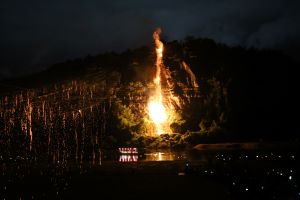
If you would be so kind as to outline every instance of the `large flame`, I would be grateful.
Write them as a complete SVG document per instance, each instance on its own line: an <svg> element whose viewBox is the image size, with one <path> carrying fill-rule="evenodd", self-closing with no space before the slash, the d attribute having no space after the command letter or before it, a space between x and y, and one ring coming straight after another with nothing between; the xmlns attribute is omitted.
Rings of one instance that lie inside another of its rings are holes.
<svg viewBox="0 0 300 200"><path fill-rule="evenodd" d="M179 98L178 96L174 95L174 89L175 83L172 78L170 69L164 65L163 60L164 44L160 41L160 37L161 29L157 28L153 34L153 38L155 43L156 55L156 61L155 65L156 69L156 73L153 81L154 83L154 89L148 101L148 111L150 119L152 120L155 126L155 132L159 135L163 133L170 133L171 131L170 126L176 118L176 110L181 109L181 108L185 100ZM185 96L189 97L188 91L192 90L196 96L198 93L199 86L195 75L190 68L187 63L183 61L181 66L183 67L187 74L190 79L187 79L188 83L187 84L178 83L184 92ZM161 89L163 84L163 90Z"/></svg>
<svg viewBox="0 0 300 200"><path fill-rule="evenodd" d="M162 42L160 41L160 37L161 29L156 29L153 34L153 38L155 43L156 51L156 75L154 79L154 82L155 88L154 92L150 98L148 104L148 109L149 115L152 121L154 122L156 131L157 134L161 134L167 131L166 129L166 125L168 118L168 114L165 107L163 103L163 98L161 84L161 68L163 64L163 50L164 46Z"/></svg>
<svg viewBox="0 0 300 200"><path fill-rule="evenodd" d="M152 120L153 120L155 124L159 124L165 122L167 120L167 116L165 108L161 102L157 101L150 101L148 107L149 105L149 114Z"/></svg>

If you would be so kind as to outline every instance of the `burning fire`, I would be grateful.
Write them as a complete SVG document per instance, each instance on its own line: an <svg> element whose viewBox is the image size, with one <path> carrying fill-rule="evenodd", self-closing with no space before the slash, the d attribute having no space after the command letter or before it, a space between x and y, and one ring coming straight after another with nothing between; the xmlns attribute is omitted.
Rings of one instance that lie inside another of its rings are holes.
<svg viewBox="0 0 300 200"><path fill-rule="evenodd" d="M167 116L165 108L161 102L157 101L158 102L154 101L150 101L148 107L149 105L149 113L151 118L154 122L155 124L159 124L165 122L167 120Z"/></svg>
<svg viewBox="0 0 300 200"><path fill-rule="evenodd" d="M161 29L157 28L153 34L153 38L155 43L156 55L156 61L155 65L156 69L156 73L153 81L154 85L154 89L148 101L148 113L150 118L153 122L155 127L155 132L159 135L163 133L170 133L171 131L170 126L176 118L176 111L182 107L184 100L179 98L174 92L174 87L175 83L171 75L170 69L164 65L163 60L164 44L160 41L160 37ZM182 61L182 67L185 71L189 77L187 85L183 84L181 86L185 92L185 96L189 99L187 92L188 91L192 90L196 96L198 92L199 86L195 75L190 68L186 62ZM163 89L161 88L163 84Z"/></svg>
<svg viewBox="0 0 300 200"><path fill-rule="evenodd" d="M168 113L163 103L163 99L161 83L161 68L163 65L163 52L164 46L162 42L161 43L160 38L161 28L160 30L159 28L155 30L153 34L153 38L155 43L156 51L156 75L154 79L154 81L155 89L153 94L150 98L148 104L148 109L149 115L151 119L154 123L155 125L156 133L159 135L165 132L169 131L168 120Z"/></svg>

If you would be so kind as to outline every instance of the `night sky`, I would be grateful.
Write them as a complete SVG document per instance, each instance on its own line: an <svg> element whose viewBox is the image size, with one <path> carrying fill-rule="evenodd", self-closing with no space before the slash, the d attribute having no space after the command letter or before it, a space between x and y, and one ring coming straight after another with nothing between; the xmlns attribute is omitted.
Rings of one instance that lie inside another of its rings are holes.
<svg viewBox="0 0 300 200"><path fill-rule="evenodd" d="M152 31L158 26L163 28L163 40L183 39L188 35L211 38L217 41L230 45L240 45L245 47L270 48L280 49L297 59L300 45L300 11L300 0L272 0L268 1L256 0L248 1L244 0L238 1L228 0L224 1L216 0L203 1L199 0L154 0L150 1L138 0L109 0L105 1L87 0L74 0L70 1L52 0L38 1L2 0L0 7L0 78L22 75L42 70L51 64L78 57L82 57L88 54L96 54L113 50L119 52L131 48L152 44Z"/></svg>

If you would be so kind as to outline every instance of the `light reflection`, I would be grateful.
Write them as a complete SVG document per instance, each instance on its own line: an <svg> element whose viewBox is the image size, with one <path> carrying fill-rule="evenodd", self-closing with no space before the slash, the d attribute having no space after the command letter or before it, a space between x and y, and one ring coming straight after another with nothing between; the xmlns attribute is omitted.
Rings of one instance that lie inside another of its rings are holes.
<svg viewBox="0 0 300 200"><path fill-rule="evenodd" d="M294 166L292 154L284 155L280 155L282 159L288 159L293 162L287 162L287 165L281 166L272 165L273 169L268 165L256 174L252 174L257 178L254 179L249 175L253 173L252 168L232 170L229 168L217 168L213 165L200 165L196 159L188 156L190 155L185 152L164 150L144 154L140 149L126 149L119 149L128 153L124 154L120 153L120 157L116 157L115 153L113 158L107 156L106 152L104 151L95 152L95 156L91 157L92 161L88 161L89 164L92 163L96 165L101 162L101 158L105 160L110 159L115 162L121 162L122 165L127 167L131 165L134 167L139 166L142 170L145 163L141 165L137 162L154 161L184 160L186 162L178 162L180 165L178 169L186 169L183 171L179 171L177 176L194 175L199 175L207 177L221 177L229 183L232 194L236 192L246 194L257 194L273 192L273 181L268 182L268 180L278 180L278 184L285 187L283 191L291 190L295 191L299 189L298 180L297 174L299 169ZM12 189L9 184L12 182L18 181L30 176L31 169L27 163L30 158L20 156L12 157L8 156L4 158L0 156L2 162L8 162L1 165L0 180L3 178L7 177L0 189L0 194L8 195L8 192ZM60 196L71 186L70 182L71 176L67 175L68 169L67 160L58 152L49 159L54 161L55 168L51 168L53 174L51 177L51 183L56 187L51 194ZM259 155L259 165L262 159L266 164L270 161L280 161L277 154L275 152L273 157L268 154L268 159L264 159L266 154L247 154L241 153L239 154L218 154L208 155L214 162L214 158L219 163L226 163L222 166L229 166L240 157L244 160L255 159L255 157ZM77 165L80 170L79 174L86 174L91 166L89 165L84 165L85 161L83 159L83 165ZM43 177L47 176L47 172L41 169L41 171L37 171L38 176ZM11 174L8 164L16 171ZM81 160L81 150L79 150L79 156L78 161ZM231 157L233 162L229 162ZM37 161L32 159L32 163ZM136 152L136 154L127 152ZM263 175L264 179L260 179ZM298 193L294 193L294 195L298 195Z"/></svg>
<svg viewBox="0 0 300 200"><path fill-rule="evenodd" d="M168 152L153 152L155 153L151 153L145 154L146 158L144 159L147 161L169 161L180 160L185 158L185 156L179 155L179 156L174 153Z"/></svg>
<svg viewBox="0 0 300 200"><path fill-rule="evenodd" d="M119 152L123 154L137 154L138 152L137 148L133 147L128 147L124 148L119 148Z"/></svg>
<svg viewBox="0 0 300 200"><path fill-rule="evenodd" d="M160 152L158 152L158 160L161 161L162 161L162 153Z"/></svg>
<svg viewBox="0 0 300 200"><path fill-rule="evenodd" d="M138 155L131 155L121 154L119 158L119 162L137 162L138 160Z"/></svg>

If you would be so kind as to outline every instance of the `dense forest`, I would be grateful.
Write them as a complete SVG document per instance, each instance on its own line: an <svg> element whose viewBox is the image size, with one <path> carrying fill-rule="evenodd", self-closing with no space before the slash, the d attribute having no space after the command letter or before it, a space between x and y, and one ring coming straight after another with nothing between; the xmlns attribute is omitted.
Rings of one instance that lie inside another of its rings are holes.
<svg viewBox="0 0 300 200"><path fill-rule="evenodd" d="M296 72L299 65L289 57L278 51L268 50L247 49L240 47L229 47L223 44L217 44L213 40L188 37L182 41L165 42L164 63L176 82L172 92L179 96L184 106L176 111L174 121L171 125L172 134L164 134L159 137L152 137L147 134L150 122L144 108L148 97L147 93L151 86L151 82L155 73L154 69L155 55L154 49L146 46L120 53L110 52L98 55L89 55L81 59L69 60L65 62L56 64L48 69L37 74L19 78L1 81L0 89L0 126L2 151L8 150L17 145L21 146L29 151L33 148L37 155L46 151L55 152L51 155L55 160L60 155L66 156L84 157L84 154L95 156L98 148L103 147L109 148L126 145L134 145L144 147L168 147L177 148L203 143L210 143L230 141L261 141L299 139L299 129L297 125L298 103L296 96L297 90L297 76ZM183 68L183 61L189 65L199 83L197 91L189 89L190 80ZM68 156L55 151L68 152Z"/></svg>

